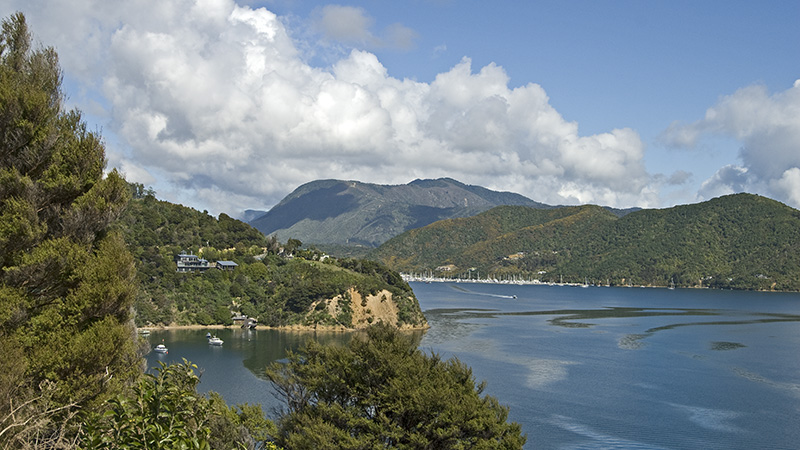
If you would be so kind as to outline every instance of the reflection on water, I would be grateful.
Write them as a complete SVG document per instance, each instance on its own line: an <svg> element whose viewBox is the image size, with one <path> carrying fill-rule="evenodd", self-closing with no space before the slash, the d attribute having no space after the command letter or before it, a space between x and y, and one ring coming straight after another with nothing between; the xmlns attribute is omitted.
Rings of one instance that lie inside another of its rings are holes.
<svg viewBox="0 0 800 450"><path fill-rule="evenodd" d="M412 285L432 328L421 343L440 353L455 355L471 366L477 379L488 381L487 392L510 407L510 419L520 422L529 436L528 448L578 449L611 448L795 448L800 436L795 420L800 409L800 360L795 353L800 346L800 295L692 290L545 287L481 285Z"/></svg>
<svg viewBox="0 0 800 450"><path fill-rule="evenodd" d="M769 379L763 376L739 367L736 367L731 370L739 376L749 381L762 384L766 386L784 391L795 397L800 398L800 383L788 382L781 382Z"/></svg>
<svg viewBox="0 0 800 450"><path fill-rule="evenodd" d="M800 408L800 295L688 290L472 285L425 284L411 283L432 328L416 335L421 350L456 357L470 366L477 381L487 380L486 392L510 408L510 419L519 422L529 437L528 448L560 449L619 448L796 448L800 438L796 417ZM343 346L356 334L227 329L217 333L225 342L221 348L211 348L205 341L205 330L154 331L149 339L152 346L163 340L170 349L169 355L148 355L148 361L190 359L204 371L200 390L218 390L229 403L261 403L267 411L275 406L263 368L286 357L286 352L299 350L308 339Z"/></svg>
<svg viewBox="0 0 800 450"><path fill-rule="evenodd" d="M687 415L689 420L697 424L703 428L715 431L728 432L743 431L731 422L742 415L740 412L693 406L668 403L671 406L679 410Z"/></svg>
<svg viewBox="0 0 800 450"><path fill-rule="evenodd" d="M582 439L578 443L568 444L561 446L562 449L573 450L616 449L625 450L630 449L653 450L659 450L666 449L666 447L656 446L618 437L608 435L600 432L584 424L578 422L573 418L558 415L554 415L549 418L548 422L557 427L589 440Z"/></svg>

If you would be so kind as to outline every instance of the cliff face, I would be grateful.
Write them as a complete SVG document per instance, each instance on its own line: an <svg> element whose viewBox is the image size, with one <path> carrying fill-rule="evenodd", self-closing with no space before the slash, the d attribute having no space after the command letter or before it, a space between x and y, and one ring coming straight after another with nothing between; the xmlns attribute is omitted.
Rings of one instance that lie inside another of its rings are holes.
<svg viewBox="0 0 800 450"><path fill-rule="evenodd" d="M402 303L402 299L397 299L389 290L383 290L373 294L363 295L352 287L346 294L326 301L314 302L307 316L310 320L312 315L321 309L324 302L324 308L330 317L340 318L339 324L334 326L317 325L313 327L326 329L341 330L363 329L380 322L396 326L401 329L425 329L429 326L420 311L417 318L416 323L410 322L406 319L401 318L402 313L400 304L398 302Z"/></svg>

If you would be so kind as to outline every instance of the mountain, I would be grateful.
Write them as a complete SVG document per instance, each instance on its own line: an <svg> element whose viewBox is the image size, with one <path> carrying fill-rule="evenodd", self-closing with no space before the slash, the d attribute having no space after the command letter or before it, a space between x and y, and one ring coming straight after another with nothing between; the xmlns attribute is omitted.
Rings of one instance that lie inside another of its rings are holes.
<svg viewBox="0 0 800 450"><path fill-rule="evenodd" d="M641 210L619 217L606 209L592 205L541 210L516 206L497 207L472 217L440 221L419 229L408 231L388 241L372 252L370 257L383 262L393 269L406 272L431 272L440 276L454 276L474 272L498 278L513 277L535 278L544 281L584 282L588 280L598 284L664 286L674 283L680 286L755 289L800 290L800 212L771 199L749 194L735 194L696 204L662 209Z"/></svg>
<svg viewBox="0 0 800 450"><path fill-rule="evenodd" d="M448 178L432 180L417 180L405 185L383 185L364 183L356 181L326 180L314 181L300 186L267 213L249 223L266 235L276 234L279 240L297 239L306 244L335 244L374 247L407 230L421 227L443 219L472 216L499 205L521 205L537 208L552 208L515 193L493 191L482 187L467 185Z"/></svg>

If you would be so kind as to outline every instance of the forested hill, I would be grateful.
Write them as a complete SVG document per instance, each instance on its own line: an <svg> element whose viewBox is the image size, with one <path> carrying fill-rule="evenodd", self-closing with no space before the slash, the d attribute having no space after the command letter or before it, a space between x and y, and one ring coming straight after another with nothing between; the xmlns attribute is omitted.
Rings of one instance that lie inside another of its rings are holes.
<svg viewBox="0 0 800 450"><path fill-rule="evenodd" d="M621 285L685 286L748 289L800 290L800 211L770 199L750 194L735 194L700 203L663 209L642 210L619 217L598 206L566 207L548 210L509 206L497 207L474 217L441 221L420 229L412 230L386 242L370 255L397 270L407 272L431 271L438 276L472 276L507 278L513 276L551 281Z"/></svg>
<svg viewBox="0 0 800 450"><path fill-rule="evenodd" d="M159 200L140 185L130 185L133 196L119 223L135 259L140 288L135 305L138 326L164 324L230 324L232 315L240 313L257 318L261 324L271 326L332 326L346 328L359 328L380 320L401 327L424 327L425 321L411 289L396 273L373 261L330 258L315 250L301 249L302 242L292 239L282 245L274 237L268 238L247 224L223 214L217 219L204 212ZM212 268L202 273L177 273L175 256L184 251L192 253L212 263L219 260L232 261L238 265L232 272Z"/></svg>
<svg viewBox="0 0 800 450"><path fill-rule="evenodd" d="M383 185L341 180L318 180L300 186L264 215L249 222L266 235L276 234L281 241L292 237L311 244L332 244L374 247L407 230L420 227L442 219L471 216L499 205L523 205L541 208L551 207L514 193L493 191L479 186L467 185L448 178L432 180L417 180L404 185Z"/></svg>

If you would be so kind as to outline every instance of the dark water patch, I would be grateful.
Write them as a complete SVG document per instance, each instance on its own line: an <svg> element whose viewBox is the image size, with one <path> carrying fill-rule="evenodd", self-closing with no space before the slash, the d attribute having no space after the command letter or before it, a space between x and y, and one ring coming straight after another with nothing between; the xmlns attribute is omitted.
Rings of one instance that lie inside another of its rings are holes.
<svg viewBox="0 0 800 450"><path fill-rule="evenodd" d="M646 345L643 341L650 334L627 334L618 340L618 347L622 349L629 350L638 350L642 348Z"/></svg>
<svg viewBox="0 0 800 450"><path fill-rule="evenodd" d="M714 341L716 342L711 342L711 350L718 351L723 351L734 350L747 347L745 345L740 343L732 342L718 341Z"/></svg>
<svg viewBox="0 0 800 450"><path fill-rule="evenodd" d="M428 310L426 314L431 313L448 314L454 317L466 318L482 318L491 319L503 316L555 316L547 321L552 325L567 328L589 328L597 325L596 321L611 319L638 318L720 316L729 317L737 313L727 310L680 308L644 308L622 307L607 307L595 309L570 309L523 311L502 311L497 309L479 308L459 308ZM759 313L747 312L749 319L735 320L698 321L671 323L647 329L644 333L650 335L660 331L672 330L683 327L744 325L777 323L782 322L800 322L800 315L793 314Z"/></svg>
<svg viewBox="0 0 800 450"><path fill-rule="evenodd" d="M791 314L786 314L779 317L774 317L759 319L741 320L719 321L695 322L671 324L649 329L646 331L654 333L658 331L671 330L682 327L699 326L721 326L741 325L762 324L766 324L782 322L800 322L800 316ZM753 313L757 316L762 314ZM768 316L775 316L773 313Z"/></svg>

